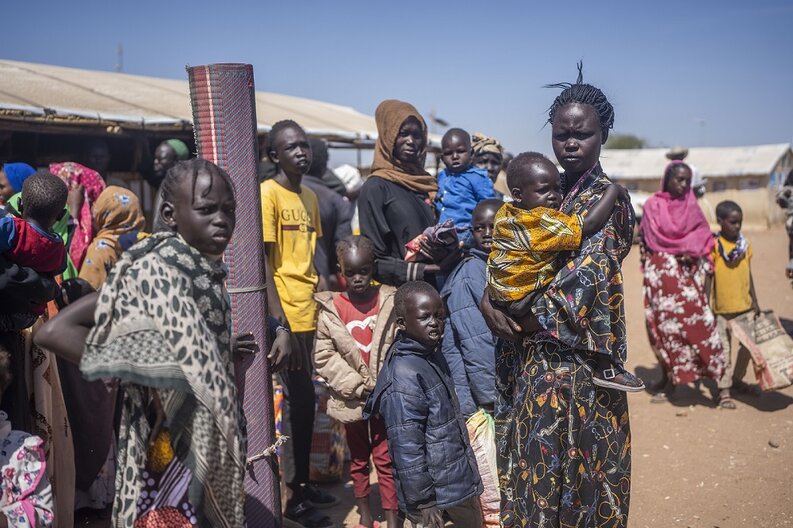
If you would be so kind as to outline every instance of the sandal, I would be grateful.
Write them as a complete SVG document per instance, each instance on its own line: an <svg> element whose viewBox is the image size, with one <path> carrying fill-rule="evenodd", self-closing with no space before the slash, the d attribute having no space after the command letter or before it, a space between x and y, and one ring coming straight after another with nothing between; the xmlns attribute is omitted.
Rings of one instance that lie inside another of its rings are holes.
<svg viewBox="0 0 793 528"><path fill-rule="evenodd" d="M719 398L718 403L718 407L721 409L735 410L737 407L733 399L729 396L723 396Z"/></svg>
<svg viewBox="0 0 793 528"><path fill-rule="evenodd" d="M640 392L645 390L645 383L640 379L620 366L606 369L601 372L602 378L599 378L596 371L593 376L593 383L598 386L628 392Z"/></svg>
<svg viewBox="0 0 793 528"><path fill-rule="evenodd" d="M670 401L670 397L667 393L662 391L657 393L651 396L650 403L660 404L661 403L666 403Z"/></svg>

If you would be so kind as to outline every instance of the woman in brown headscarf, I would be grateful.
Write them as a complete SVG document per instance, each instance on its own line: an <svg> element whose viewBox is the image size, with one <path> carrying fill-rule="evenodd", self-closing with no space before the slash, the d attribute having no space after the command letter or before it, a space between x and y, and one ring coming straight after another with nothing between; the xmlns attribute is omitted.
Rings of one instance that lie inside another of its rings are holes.
<svg viewBox="0 0 793 528"><path fill-rule="evenodd" d="M97 234L88 247L79 277L86 280L94 289L98 290L104 282L110 270L120 258L122 252L136 242L145 222L144 216L138 197L130 190L116 186L108 186L99 196L92 208L94 230Z"/></svg>
<svg viewBox="0 0 793 528"><path fill-rule="evenodd" d="M375 247L376 267L375 279L383 283L396 286L412 280L434 280L434 274L441 270L441 265L405 261L406 244L436 222L435 210L431 201L437 190L437 182L424 168L427 144L427 126L423 118L411 104L395 100L386 100L379 105L375 113L378 135L371 175L364 184L357 204L361 233L372 241Z"/></svg>

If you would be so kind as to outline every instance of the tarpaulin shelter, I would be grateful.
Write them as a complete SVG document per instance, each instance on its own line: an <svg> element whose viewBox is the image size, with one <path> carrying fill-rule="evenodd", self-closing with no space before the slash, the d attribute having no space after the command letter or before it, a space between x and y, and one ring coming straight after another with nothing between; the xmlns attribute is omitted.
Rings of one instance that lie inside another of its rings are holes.
<svg viewBox="0 0 793 528"><path fill-rule="evenodd" d="M133 131L148 131L166 134L186 132L191 135L192 120L188 84L185 80L167 79L4 60L0 60L0 130L29 130L33 126L47 125L51 130L63 131L68 127L76 132L76 127L84 127L89 131L120 134ZM369 147L377 136L374 119L349 107L298 97L258 91L256 97L258 131L263 134L276 122L283 119L292 119L300 123L309 134L335 142Z"/></svg>
<svg viewBox="0 0 793 528"><path fill-rule="evenodd" d="M694 147L689 149L684 162L691 164L706 181L706 193L700 204L709 221L715 223L714 206L722 200L733 200L741 206L744 212L744 224L762 227L782 219L781 210L774 204L774 196L781 183L793 168L793 152L789 143L776 144L730 147ZM641 149L603 149L600 160L605 172L613 179L628 188L639 202L659 189L664 170L669 160L666 156L669 148L645 148Z"/></svg>
<svg viewBox="0 0 793 528"><path fill-rule="evenodd" d="M38 167L65 160L86 162L89 147L100 141L109 149L111 160L107 174L102 174L108 182L128 187L141 197L146 212L150 213L154 200L152 187L141 180L141 174L151 170L151 156L156 145L168 138L183 139L194 152L189 86L186 80L166 79L112 72L88 70L6 60L0 60L0 161L24 161ZM259 91L255 94L257 130L261 138L277 120L292 119L300 123L310 135L326 139L332 147L365 149L373 147L377 134L374 119L349 107L286 95Z"/></svg>

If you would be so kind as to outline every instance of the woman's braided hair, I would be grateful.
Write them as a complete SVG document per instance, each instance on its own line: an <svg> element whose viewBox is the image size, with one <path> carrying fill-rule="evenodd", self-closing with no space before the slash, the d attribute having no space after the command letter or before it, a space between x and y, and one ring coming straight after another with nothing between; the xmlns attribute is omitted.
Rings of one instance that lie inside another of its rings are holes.
<svg viewBox="0 0 793 528"><path fill-rule="evenodd" d="M578 75L576 83L560 83L545 85L545 88L559 88L563 91L557 96L549 109L549 116L548 123L552 123L556 112L563 106L576 103L589 105L593 107L599 119L603 144L608 138L609 130L613 128L615 115L613 107L601 90L589 84L583 83L583 62L577 64L578 70Z"/></svg>

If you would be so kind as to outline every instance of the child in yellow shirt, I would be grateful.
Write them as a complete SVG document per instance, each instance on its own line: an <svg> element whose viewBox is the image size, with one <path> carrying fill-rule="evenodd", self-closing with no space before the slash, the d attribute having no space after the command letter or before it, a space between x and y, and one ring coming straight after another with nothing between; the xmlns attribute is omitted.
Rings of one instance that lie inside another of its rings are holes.
<svg viewBox="0 0 793 528"><path fill-rule="evenodd" d="M732 361L731 346L731 334L728 323L732 319L758 316L760 312L752 277L750 263L752 256L752 247L741 232L742 222L742 211L739 205L732 201L721 201L716 208L716 215L720 230L715 246L711 254L714 266L711 301L723 347L727 366L722 377L718 383L719 390L718 403L721 409L735 409L736 405L732 399L730 390L733 386L746 388L747 386L742 380L750 360L749 352L743 346L739 347L735 361Z"/></svg>

